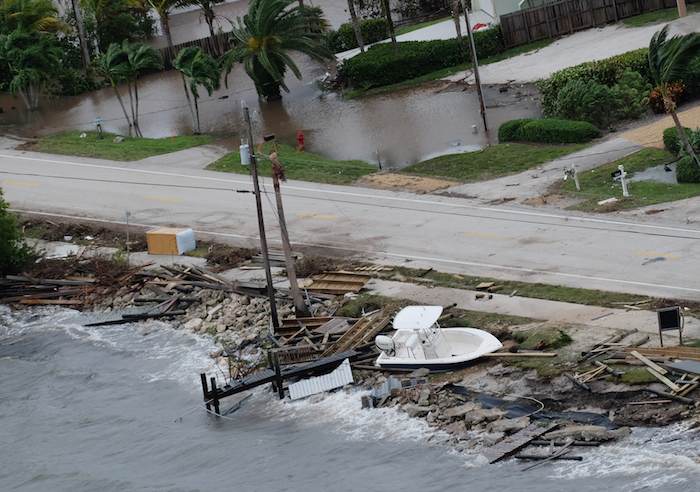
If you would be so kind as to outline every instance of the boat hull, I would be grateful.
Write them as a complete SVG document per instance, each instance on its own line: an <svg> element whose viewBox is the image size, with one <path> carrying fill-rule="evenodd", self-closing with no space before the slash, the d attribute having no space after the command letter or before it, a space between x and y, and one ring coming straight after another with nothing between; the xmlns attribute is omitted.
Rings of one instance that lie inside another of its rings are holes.
<svg viewBox="0 0 700 492"><path fill-rule="evenodd" d="M428 369L432 372L441 372L453 370L469 366L482 356L496 351L503 347L500 341L486 331L470 328L448 328L440 330L445 338L447 346L450 350L450 354L436 358L388 356L385 352L381 353L376 362L377 366L389 369L401 369L412 370L422 368ZM395 339L400 338L401 331L396 333Z"/></svg>

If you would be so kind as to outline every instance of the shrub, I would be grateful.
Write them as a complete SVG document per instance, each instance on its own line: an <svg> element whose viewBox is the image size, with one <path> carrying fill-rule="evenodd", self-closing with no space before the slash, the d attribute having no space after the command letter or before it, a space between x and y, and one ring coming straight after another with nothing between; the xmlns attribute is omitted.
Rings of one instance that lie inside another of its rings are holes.
<svg viewBox="0 0 700 492"><path fill-rule="evenodd" d="M613 87L612 92L617 104L617 112L616 117L620 119L635 119L641 117L646 111L649 105L649 93L651 89L651 85L637 72L626 70L621 77L618 83Z"/></svg>
<svg viewBox="0 0 700 492"><path fill-rule="evenodd" d="M649 102L653 111L658 114L662 114L666 112L666 108L660 88L656 87L651 92L649 96ZM669 84L668 89L669 94L673 102L678 103L682 100L686 90L684 82L676 82Z"/></svg>
<svg viewBox="0 0 700 492"><path fill-rule="evenodd" d="M14 215L8 211L8 204L4 200L0 189L0 275L10 274L19 270L27 264L32 259L32 251L24 242L22 234L18 226Z"/></svg>
<svg viewBox="0 0 700 492"><path fill-rule="evenodd" d="M665 129L663 133L663 140L665 148L671 153L676 156L680 153L682 146L676 127L675 126ZM692 130L684 127L684 130L689 137L689 139L692 134Z"/></svg>
<svg viewBox="0 0 700 492"><path fill-rule="evenodd" d="M546 115L556 115L557 96L564 86L574 80L593 82L611 87L619 82L623 74L627 71L633 71L639 73L645 81L650 81L647 55L648 50L644 48L618 55L606 59L588 62L564 69L554 73L548 78L538 83L538 87L542 95L542 101L543 109Z"/></svg>
<svg viewBox="0 0 700 492"><path fill-rule="evenodd" d="M600 83L583 81L577 79L569 82L562 88L557 98L556 115L567 119L586 121L600 127L606 127L613 121L618 108L614 93L610 88Z"/></svg>
<svg viewBox="0 0 700 492"><path fill-rule="evenodd" d="M327 36L327 43L329 48L335 53L346 51L358 47L354 29L352 23L343 23L337 31L331 31ZM378 18L374 19L365 19L360 22L360 27L364 43L369 44L374 43L389 37L388 22L383 18Z"/></svg>
<svg viewBox="0 0 700 492"><path fill-rule="evenodd" d="M684 82L686 86L686 95L694 97L700 96L700 55L692 59L688 62L686 73L684 77Z"/></svg>
<svg viewBox="0 0 700 492"><path fill-rule="evenodd" d="M597 128L588 122L557 119L538 119L527 123L522 126L518 133L519 140L528 142L551 143L555 144L560 143L582 143L587 142L599 136L600 132Z"/></svg>
<svg viewBox="0 0 700 492"><path fill-rule="evenodd" d="M676 171L676 176L679 183L700 183L700 168L690 156L685 156L678 161Z"/></svg>
<svg viewBox="0 0 700 492"><path fill-rule="evenodd" d="M515 119L504 123L500 126L498 132L498 136L499 142L518 141L519 139L519 133L522 127L527 123L534 121L531 119Z"/></svg>
<svg viewBox="0 0 700 492"><path fill-rule="evenodd" d="M365 52L345 61L340 70L341 76L354 87L368 88L387 85L412 79L440 69L454 66L469 61L469 50L456 39L448 40L420 41L401 42L394 46L388 42L376 45ZM477 55L484 58L501 52L504 48L500 29L498 27L474 33Z"/></svg>

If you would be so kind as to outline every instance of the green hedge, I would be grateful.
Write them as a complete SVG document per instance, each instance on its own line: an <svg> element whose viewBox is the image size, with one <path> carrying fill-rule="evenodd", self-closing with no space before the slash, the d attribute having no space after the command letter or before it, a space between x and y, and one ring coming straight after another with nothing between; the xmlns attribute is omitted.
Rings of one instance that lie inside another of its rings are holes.
<svg viewBox="0 0 700 492"><path fill-rule="evenodd" d="M353 49L358 47L354 29L352 23L346 23L341 25L337 31L332 31L327 34L327 46L335 53L337 53ZM375 19L368 19L360 21L360 27L362 34L364 43L369 44L374 43L389 37L389 29L386 19L380 18Z"/></svg>
<svg viewBox="0 0 700 492"><path fill-rule="evenodd" d="M504 123L499 129L499 142L516 141L557 144L562 143L584 143L600 136L600 131L593 125L588 122L548 118L546 119L527 119L515 120Z"/></svg>
<svg viewBox="0 0 700 492"><path fill-rule="evenodd" d="M554 115L556 111L558 94L567 83L573 80L593 81L610 87L616 84L627 69L640 73L646 80L650 80L647 55L649 50L644 48L601 60L588 62L564 69L554 73L548 78L539 82L538 87L542 95L542 104L545 115Z"/></svg>
<svg viewBox="0 0 700 492"><path fill-rule="evenodd" d="M666 150L677 156L680 152L682 147L682 142L680 141L676 127L676 126L665 129L663 133L663 140ZM684 127L686 134L690 137L693 131L689 128Z"/></svg>
<svg viewBox="0 0 700 492"><path fill-rule="evenodd" d="M560 91L567 83L573 80L593 81L611 87L618 83L625 71L629 70L639 73L648 83L653 83L650 76L648 62L648 48L643 48L600 60L587 62L555 72L548 78L537 83L542 96L542 102L543 110L546 115L556 115L557 98ZM686 87L686 96L695 97L700 95L700 56L696 56L688 62L686 73L682 81Z"/></svg>
<svg viewBox="0 0 700 492"><path fill-rule="evenodd" d="M533 119L515 119L504 123L500 126L498 132L498 136L499 142L519 141L519 133L522 127L526 124L533 121Z"/></svg>
<svg viewBox="0 0 700 492"><path fill-rule="evenodd" d="M377 44L365 52L345 61L341 68L341 76L352 86L358 88L368 88L388 85L412 79L440 69L455 66L469 61L468 49L466 45L461 46L457 38L448 40L420 41L399 42L396 46L389 43ZM483 58L497 54L505 50L500 28L497 27L474 33L478 57Z"/></svg>
<svg viewBox="0 0 700 492"><path fill-rule="evenodd" d="M680 159L677 164L676 172L676 176L679 183L700 183L700 168L689 155Z"/></svg>

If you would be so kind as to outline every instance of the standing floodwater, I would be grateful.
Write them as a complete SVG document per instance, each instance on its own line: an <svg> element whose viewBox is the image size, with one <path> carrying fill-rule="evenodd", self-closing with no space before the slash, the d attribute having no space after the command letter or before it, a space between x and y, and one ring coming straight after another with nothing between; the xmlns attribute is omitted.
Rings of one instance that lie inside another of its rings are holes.
<svg viewBox="0 0 700 492"><path fill-rule="evenodd" d="M64 310L43 310L16 314L0 306L0 491L127 491L131 490L202 491L222 490L249 491L447 491L558 491L644 490L693 491L700 479L700 467L691 457L698 446L681 427L635 432L632 440L585 453L583 463L556 464L523 474L519 463L479 466L474 455L453 453L443 446L429 443L438 439L423 422L415 421L392 409L361 410L358 393L337 392L318 402L282 403L262 389L229 419L216 419L203 412L198 385L199 370L214 371L208 354L214 347L207 339L173 330L163 323L86 329L81 327L84 315Z"/></svg>
<svg viewBox="0 0 700 492"><path fill-rule="evenodd" d="M253 84L238 65L229 78L229 88L223 87L210 97L205 94L200 104L202 128L203 133L236 134L243 128L241 99L253 110L259 132L274 133L283 140L294 142L297 130L304 130L308 150L336 159L348 160L357 159L376 163L381 161L385 167L404 167L435 155L477 149L489 141L482 129L476 92L458 85L436 84L419 89L402 91L392 94L345 100L335 93L323 94L313 80L324 75L325 68L303 57L296 57L305 77L301 82L291 76L286 78L291 91L281 101L259 104ZM70 130L95 130L95 117L101 117L105 131L125 133L127 129L121 109L112 89L103 89L83 96L56 98L43 101L39 110L28 114L21 108L21 102L8 95L0 95L0 127L7 125L8 131L26 136L42 135ZM171 71L144 76L140 86L141 127L145 137L161 137L192 133L192 124L179 73ZM500 124L511 119L540 116L540 108L536 89L531 86L509 88L505 93L497 87L486 88L492 142Z"/></svg>

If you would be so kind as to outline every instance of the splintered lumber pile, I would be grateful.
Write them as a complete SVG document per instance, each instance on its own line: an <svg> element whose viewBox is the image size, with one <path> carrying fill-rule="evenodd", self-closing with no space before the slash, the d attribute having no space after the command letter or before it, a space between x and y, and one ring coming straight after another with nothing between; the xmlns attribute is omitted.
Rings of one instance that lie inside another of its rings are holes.
<svg viewBox="0 0 700 492"><path fill-rule="evenodd" d="M349 293L356 293L360 292L371 278L369 274L354 272L339 271L335 272L326 272L312 276L311 281L301 286L308 291L325 294L342 295Z"/></svg>
<svg viewBox="0 0 700 492"><path fill-rule="evenodd" d="M338 317L310 318L291 318L283 320L281 329L273 339L278 347L275 351L281 365L295 364L310 361L335 354L354 350L359 352L356 358L357 363L372 362L379 355L374 343L374 336L389 328L391 313L380 310L364 316L358 320Z"/></svg>

